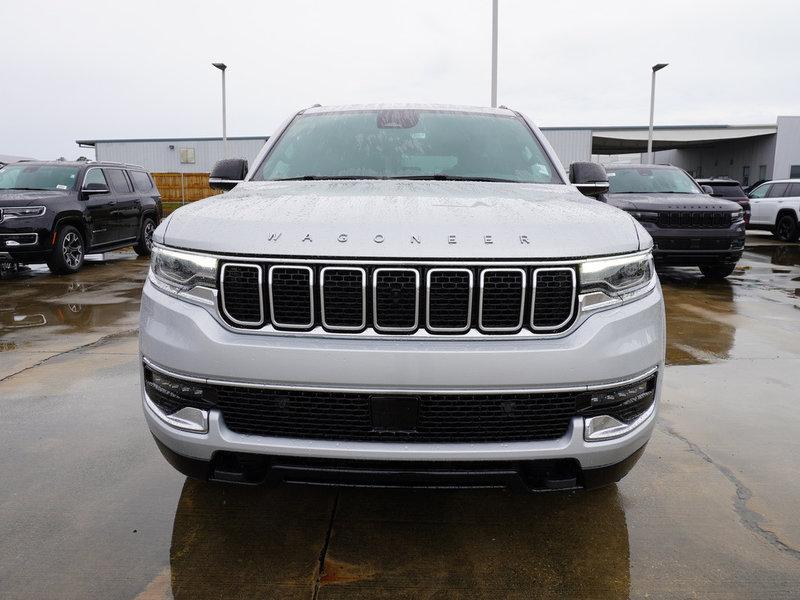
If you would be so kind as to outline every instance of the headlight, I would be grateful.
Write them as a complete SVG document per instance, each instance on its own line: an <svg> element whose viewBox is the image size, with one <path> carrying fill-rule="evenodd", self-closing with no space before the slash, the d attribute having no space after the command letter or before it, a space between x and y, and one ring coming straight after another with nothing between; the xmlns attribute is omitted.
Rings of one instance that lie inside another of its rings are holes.
<svg viewBox="0 0 800 600"><path fill-rule="evenodd" d="M585 308L594 307L631 299L638 294L648 291L655 278L655 270L651 252L644 254L587 261L580 264L580 283L581 293L590 295L588 301L584 304Z"/></svg>
<svg viewBox="0 0 800 600"><path fill-rule="evenodd" d="M738 221L743 219L744 212L742 208L737 211L733 211L730 213L731 221L734 222Z"/></svg>
<svg viewBox="0 0 800 600"><path fill-rule="evenodd" d="M46 207L42 206L29 206L27 207L10 207L0 208L0 220L16 218L21 218L38 217L44 215L46 211Z"/></svg>
<svg viewBox="0 0 800 600"><path fill-rule="evenodd" d="M175 293L185 292L199 286L212 289L216 288L217 259L213 257L190 253L154 246L151 257L151 273L154 284L168 292Z"/></svg>

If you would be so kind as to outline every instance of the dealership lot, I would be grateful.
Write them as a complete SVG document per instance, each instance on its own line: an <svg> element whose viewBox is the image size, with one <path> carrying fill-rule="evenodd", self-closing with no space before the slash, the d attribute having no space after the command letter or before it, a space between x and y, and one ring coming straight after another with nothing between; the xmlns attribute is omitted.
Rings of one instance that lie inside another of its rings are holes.
<svg viewBox="0 0 800 600"><path fill-rule="evenodd" d="M0 462L0 597L74 598L361 597L645 597L796 597L800 584L800 483L794 476L800 451L797 423L800 416L800 246L778 244L765 235L748 235L746 252L736 272L725 282L705 282L694 269L667 269L661 273L667 307L668 367L658 428L641 462L621 484L590 493L526 496L497 491L457 492L224 487L183 479L161 458L146 429L140 408L136 339L139 297L148 262L122 252L88 263L76 276L56 278L40 266L14 280L0 282L0 410L4 442Z"/></svg>

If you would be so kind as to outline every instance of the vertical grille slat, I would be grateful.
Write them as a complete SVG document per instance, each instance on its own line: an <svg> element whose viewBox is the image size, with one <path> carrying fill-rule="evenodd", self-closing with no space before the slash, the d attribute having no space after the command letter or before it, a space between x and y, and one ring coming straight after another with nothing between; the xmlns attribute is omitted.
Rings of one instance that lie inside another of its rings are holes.
<svg viewBox="0 0 800 600"><path fill-rule="evenodd" d="M295 329L306 329L314 326L313 283L314 272L310 267L302 266L272 266L269 270L269 291L271 318L273 325L284 328Z"/></svg>
<svg viewBox="0 0 800 600"><path fill-rule="evenodd" d="M484 269L481 273L480 287L479 326L484 332L513 332L518 330L522 327L526 281L526 275L524 269L514 268L498 268L496 269Z"/></svg>
<svg viewBox="0 0 800 600"><path fill-rule="evenodd" d="M427 327L429 331L441 333L447 332L454 333L467 331L471 324L473 285L473 272L469 269L441 269L437 268L428 270L427 276L426 293Z"/></svg>
<svg viewBox="0 0 800 600"><path fill-rule="evenodd" d="M263 296L263 273L261 265L229 263L222 266L220 277L222 293L222 309L226 316L233 322L238 325L254 327L263 325L264 321Z"/></svg>
<svg viewBox="0 0 800 600"><path fill-rule="evenodd" d="M576 295L576 276L573 268L539 268L533 270L532 285L532 298L531 327L536 331L554 331L562 328L571 321L574 310Z"/></svg>
<svg viewBox="0 0 800 600"><path fill-rule="evenodd" d="M416 269L402 268L378 268L373 271L373 299L374 325L376 330L385 332L408 333L417 330L419 319L419 284L420 274Z"/></svg>
<svg viewBox="0 0 800 600"><path fill-rule="evenodd" d="M356 267L326 267L321 270L320 281L321 315L323 326L328 329L340 331L358 331L366 327L366 273L364 269Z"/></svg>

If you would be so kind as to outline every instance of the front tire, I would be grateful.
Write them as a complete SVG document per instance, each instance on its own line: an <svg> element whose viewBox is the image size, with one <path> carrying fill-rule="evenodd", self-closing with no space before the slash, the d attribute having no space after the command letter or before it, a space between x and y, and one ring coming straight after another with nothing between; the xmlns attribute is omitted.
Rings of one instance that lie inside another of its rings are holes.
<svg viewBox="0 0 800 600"><path fill-rule="evenodd" d="M705 265L699 267L701 272L706 279L720 280L725 278L732 274L735 269L736 263L727 263L729 264Z"/></svg>
<svg viewBox="0 0 800 600"><path fill-rule="evenodd" d="M74 274L80 269L84 261L85 253L85 243L82 235L76 227L68 225L61 228L58 232L53 250L51 255L47 262L48 267L52 273L63 275Z"/></svg>
<svg viewBox="0 0 800 600"><path fill-rule="evenodd" d="M154 219L151 217L145 217L142 222L138 241L136 245L134 245L134 250L139 257L148 257L151 253L153 242L153 235L156 225Z"/></svg>
<svg viewBox="0 0 800 600"><path fill-rule="evenodd" d="M796 218L791 214L783 214L778 217L774 231L774 236L778 239L787 242L793 242L797 241L800 234L800 229Z"/></svg>

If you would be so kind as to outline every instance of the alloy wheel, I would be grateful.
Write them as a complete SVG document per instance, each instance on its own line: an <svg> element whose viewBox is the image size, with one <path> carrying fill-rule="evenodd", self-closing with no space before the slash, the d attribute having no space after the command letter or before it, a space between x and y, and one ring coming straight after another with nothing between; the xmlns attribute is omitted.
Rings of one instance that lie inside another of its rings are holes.
<svg viewBox="0 0 800 600"><path fill-rule="evenodd" d="M66 265L71 269L77 269L80 265L82 259L83 253L82 243L80 238L76 232L68 232L64 238L62 245L62 254Z"/></svg>
<svg viewBox="0 0 800 600"><path fill-rule="evenodd" d="M147 249L151 251L153 244L153 234L155 227L153 222L148 220L145 224L143 233L144 235L144 242Z"/></svg>

